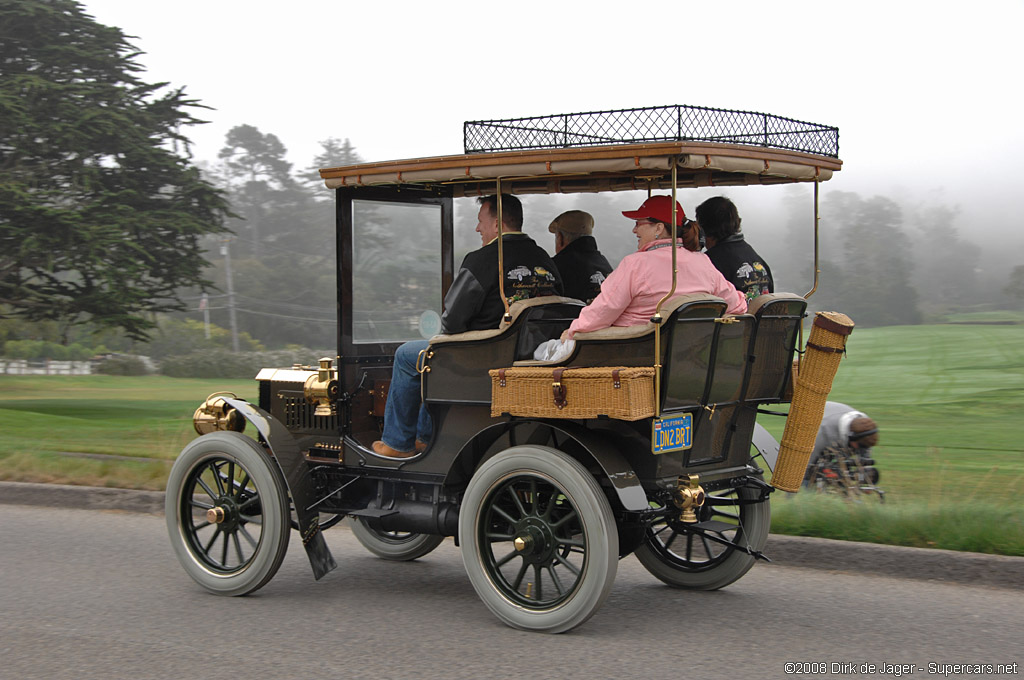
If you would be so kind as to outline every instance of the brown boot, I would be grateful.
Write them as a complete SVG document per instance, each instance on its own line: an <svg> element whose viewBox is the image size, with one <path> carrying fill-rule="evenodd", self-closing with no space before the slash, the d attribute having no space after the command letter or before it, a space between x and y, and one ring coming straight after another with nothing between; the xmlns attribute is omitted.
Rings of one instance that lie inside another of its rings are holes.
<svg viewBox="0 0 1024 680"><path fill-rule="evenodd" d="M418 454L424 452L428 447L428 443L427 443L418 439L415 442L415 452Z"/></svg>
<svg viewBox="0 0 1024 680"><path fill-rule="evenodd" d="M375 441L372 445L372 450L378 455L391 458L408 458L416 455L416 451L401 452L387 445L382 441Z"/></svg>

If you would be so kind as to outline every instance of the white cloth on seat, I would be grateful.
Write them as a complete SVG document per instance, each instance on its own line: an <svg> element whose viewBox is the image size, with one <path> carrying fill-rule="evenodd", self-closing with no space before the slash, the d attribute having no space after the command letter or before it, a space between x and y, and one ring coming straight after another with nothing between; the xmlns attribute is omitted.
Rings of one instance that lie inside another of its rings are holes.
<svg viewBox="0 0 1024 680"><path fill-rule="evenodd" d="M538 361L559 361L567 357L572 351L575 345L575 341L571 340L563 341L557 338L542 342L534 352L534 359Z"/></svg>

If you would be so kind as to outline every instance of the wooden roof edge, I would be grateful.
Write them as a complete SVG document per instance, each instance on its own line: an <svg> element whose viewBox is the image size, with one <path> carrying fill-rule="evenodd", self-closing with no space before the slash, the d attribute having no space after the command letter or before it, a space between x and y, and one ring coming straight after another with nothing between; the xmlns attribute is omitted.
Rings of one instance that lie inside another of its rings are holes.
<svg viewBox="0 0 1024 680"><path fill-rule="evenodd" d="M776 148L724 143L672 141L655 143L621 144L587 147L488 152L365 163L354 165L319 169L321 179L358 175L370 175L468 166L479 167L517 163L616 158L641 157L680 154L728 155L728 156L790 162L836 170L841 169L842 161L838 158Z"/></svg>

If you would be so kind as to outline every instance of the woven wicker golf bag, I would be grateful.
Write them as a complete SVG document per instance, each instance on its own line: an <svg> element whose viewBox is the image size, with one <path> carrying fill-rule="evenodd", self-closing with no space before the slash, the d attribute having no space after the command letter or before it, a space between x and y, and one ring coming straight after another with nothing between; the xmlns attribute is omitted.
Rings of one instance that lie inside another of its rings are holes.
<svg viewBox="0 0 1024 680"><path fill-rule="evenodd" d="M780 446L780 451L772 477L772 485L779 490L797 492L804 478L824 412L824 408L841 358L845 351L847 338L852 331L854 324L848 316L837 312L819 312L815 316L794 386L792 402Z"/></svg>

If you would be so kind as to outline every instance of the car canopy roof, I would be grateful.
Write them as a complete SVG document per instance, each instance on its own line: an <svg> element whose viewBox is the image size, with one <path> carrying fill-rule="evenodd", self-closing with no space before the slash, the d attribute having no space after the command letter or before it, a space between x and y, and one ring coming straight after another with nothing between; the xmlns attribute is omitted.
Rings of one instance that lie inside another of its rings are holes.
<svg viewBox="0 0 1024 680"><path fill-rule="evenodd" d="M674 106L470 122L464 124L465 154L379 162L319 170L328 188L413 185L448 185L453 196L474 196L494 193L495 181L500 178L503 191L514 193L570 193L672 188L672 167L676 168L677 187L725 186L825 181L840 169L837 128L759 113L686 106Z"/></svg>

